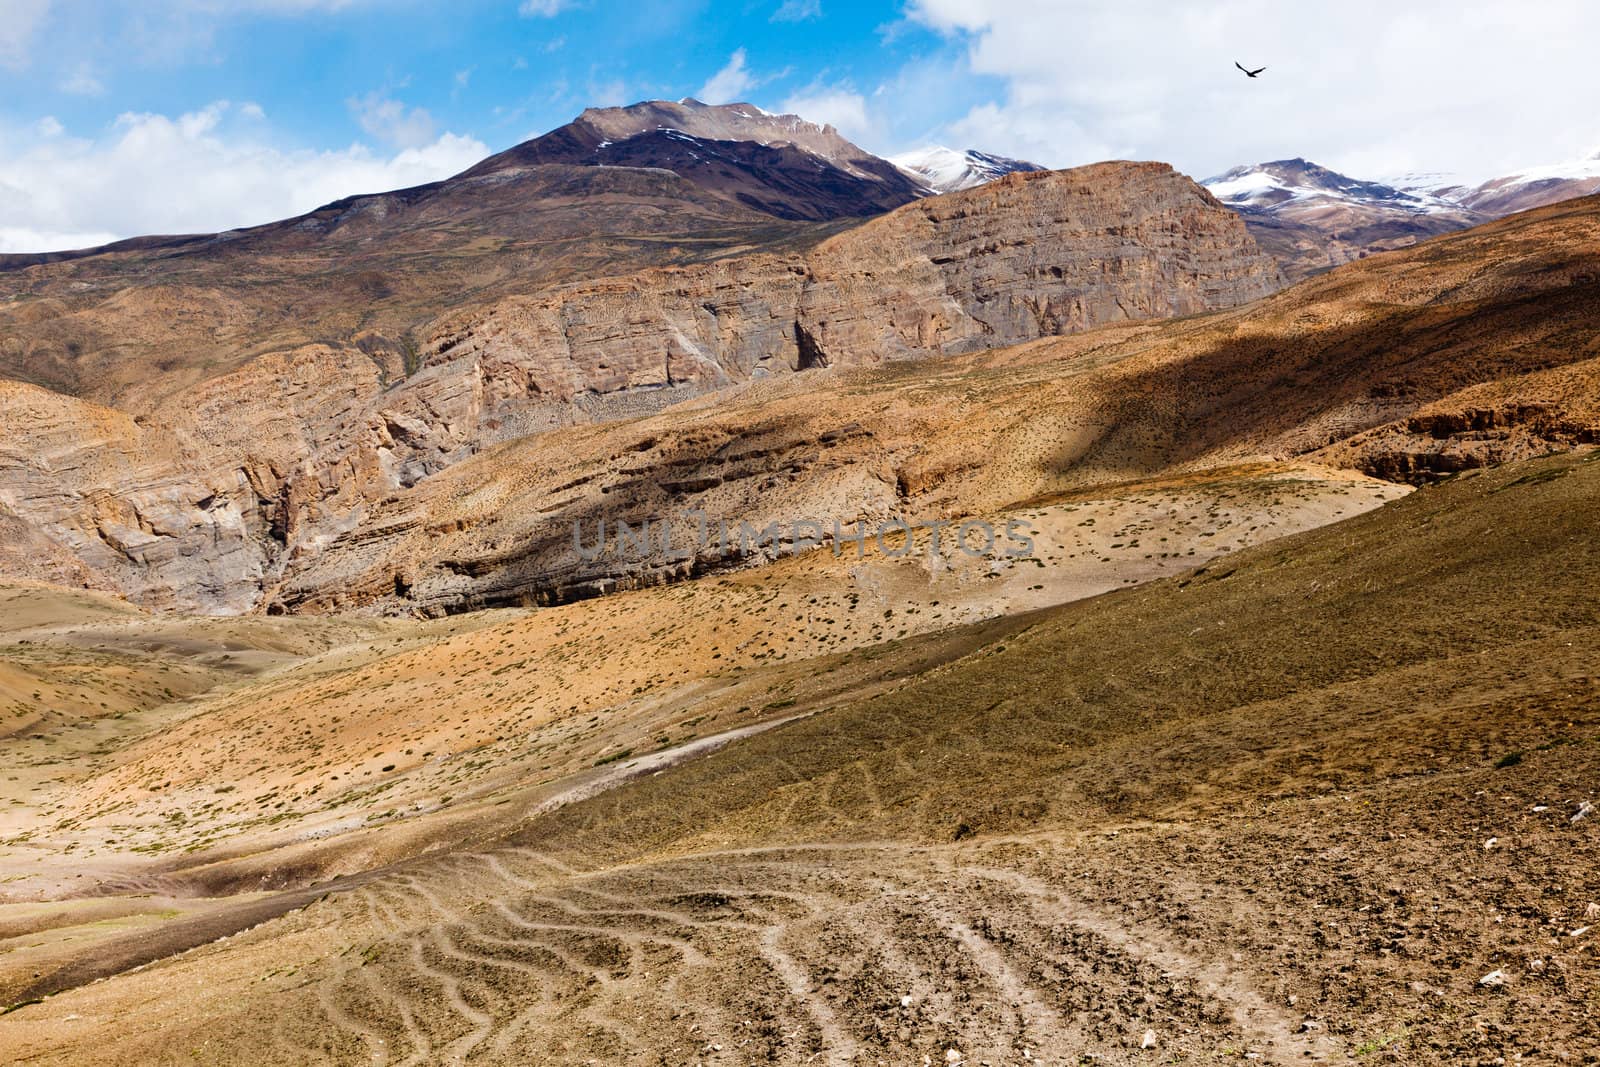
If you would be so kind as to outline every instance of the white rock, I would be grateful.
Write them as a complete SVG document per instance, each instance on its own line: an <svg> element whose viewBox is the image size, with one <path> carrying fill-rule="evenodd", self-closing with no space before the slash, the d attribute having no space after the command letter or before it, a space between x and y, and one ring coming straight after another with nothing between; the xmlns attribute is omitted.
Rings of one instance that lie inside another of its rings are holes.
<svg viewBox="0 0 1600 1067"><path fill-rule="evenodd" d="M1484 843L1483 847L1485 851L1494 849L1498 843L1498 837L1491 837Z"/></svg>
<svg viewBox="0 0 1600 1067"><path fill-rule="evenodd" d="M947 1064L959 1064L962 1060L962 1054L957 1048L950 1048L945 1051L944 1058Z"/></svg>
<svg viewBox="0 0 1600 1067"><path fill-rule="evenodd" d="M1579 928L1572 930L1569 936L1573 938L1581 937L1590 931L1590 926L1584 926Z"/></svg>
<svg viewBox="0 0 1600 1067"><path fill-rule="evenodd" d="M1146 1050L1156 1048L1158 1044L1157 1036L1155 1030L1147 1030L1144 1034L1142 1039L1141 1048Z"/></svg>
<svg viewBox="0 0 1600 1067"><path fill-rule="evenodd" d="M1482 977L1479 981L1480 985L1486 987L1496 987L1503 986L1506 982L1506 977L1503 971L1499 970L1495 970Z"/></svg>
<svg viewBox="0 0 1600 1067"><path fill-rule="evenodd" d="M899 1003L902 1008L909 1008L913 1002L913 998L910 994L901 996Z"/></svg>

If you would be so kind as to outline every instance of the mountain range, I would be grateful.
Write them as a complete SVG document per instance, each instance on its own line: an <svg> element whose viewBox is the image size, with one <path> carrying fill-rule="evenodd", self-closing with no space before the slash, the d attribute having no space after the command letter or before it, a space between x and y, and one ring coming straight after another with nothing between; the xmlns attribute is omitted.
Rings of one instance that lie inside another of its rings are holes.
<svg viewBox="0 0 1600 1067"><path fill-rule="evenodd" d="M342 200L296 219L219 235L146 238L83 253L8 258L0 320L0 404L8 414L0 463L0 510L30 574L83 580L151 605L210 611L327 609L380 596L389 610L454 611L465 605L568 597L654 576L526 562L555 552L556 540L486 585L444 565L383 564L353 587L347 577L392 500L488 448L557 427L649 415L683 399L794 373L960 353L1092 328L1242 304L1327 267L1480 223L1515 188L1550 201L1585 188L1584 167L1497 181L1471 191L1444 184L1408 189L1351 179L1301 159L1236 169L1207 183L1216 201L1171 169L1120 163L1053 173L1021 161L939 148L890 162L871 155L828 127L743 104L713 106L687 100L588 110L571 123L434 185Z"/></svg>
<svg viewBox="0 0 1600 1067"><path fill-rule="evenodd" d="M435 185L342 201L297 219L218 236L144 240L78 256L12 259L0 312L1 510L39 576L69 574L153 606L224 612L351 602L356 591L324 588L327 552L353 561L369 551L364 524L384 501L497 444L567 425L642 416L700 394L805 371L965 352L1123 322L1244 304L1277 289L1282 279L1233 214L1165 165L1110 164L1067 172L1027 171L942 197L822 126L750 107L686 101L587 111L572 123ZM386 579L385 593L413 587L428 611L574 595L620 574L527 572L484 593L443 560Z"/></svg>
<svg viewBox="0 0 1600 1067"><path fill-rule="evenodd" d="M1237 167L1203 182L1215 197L1242 214L1265 249L1275 256L1291 278L1299 278L1369 254L1405 247L1425 239L1529 209L1600 192L1600 155L1568 164L1535 168L1472 185L1445 174L1412 174L1382 181L1358 180L1300 158Z"/></svg>

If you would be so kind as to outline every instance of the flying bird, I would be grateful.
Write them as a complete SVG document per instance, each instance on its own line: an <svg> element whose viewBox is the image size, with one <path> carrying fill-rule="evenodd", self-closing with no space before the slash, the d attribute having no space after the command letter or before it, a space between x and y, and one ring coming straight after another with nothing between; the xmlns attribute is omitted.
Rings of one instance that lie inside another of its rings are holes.
<svg viewBox="0 0 1600 1067"><path fill-rule="evenodd" d="M1264 67L1252 71L1244 67L1236 61L1236 67L1252 79L1256 78L1268 68Z"/></svg>

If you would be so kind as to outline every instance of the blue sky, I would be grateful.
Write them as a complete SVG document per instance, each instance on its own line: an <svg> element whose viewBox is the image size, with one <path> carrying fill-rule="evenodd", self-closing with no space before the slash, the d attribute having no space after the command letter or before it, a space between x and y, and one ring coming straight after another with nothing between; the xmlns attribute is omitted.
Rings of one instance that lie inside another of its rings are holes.
<svg viewBox="0 0 1600 1067"><path fill-rule="evenodd" d="M559 125L587 106L695 94L738 53L744 57L745 93L776 104L813 86L874 86L917 58L953 70L959 45L927 26L906 20L899 3L808 0L666 2L455 0L451 3L293 0L115 3L108 0L0 0L0 9L39 7L44 13L1 77L8 118L51 115L71 131L90 135L127 111L179 115L220 100L254 103L270 118L274 134L294 143L331 147L376 136L370 120L375 102L391 101L426 111L427 120L381 123L389 136L418 140L424 132L454 130L501 149ZM913 139L944 117L926 110L893 115L893 136Z"/></svg>
<svg viewBox="0 0 1600 1067"><path fill-rule="evenodd" d="M1600 143L1600 77L1589 53L1600 34L1600 5L1574 0L1410 0L1347 0L1337 5L1284 5L1278 0L877 0L634 0L141 0L0 0L0 251L74 246L136 233L215 230L287 216L340 196L432 180L570 119L586 106L695 95L717 102L739 99L833 123L862 146L885 155L933 141L1067 166L1107 158L1161 158L1201 178L1239 163L1302 155L1367 178L1418 170L1459 172L1478 180L1520 167L1579 158ZM1234 58L1270 69L1257 83L1233 71Z"/></svg>

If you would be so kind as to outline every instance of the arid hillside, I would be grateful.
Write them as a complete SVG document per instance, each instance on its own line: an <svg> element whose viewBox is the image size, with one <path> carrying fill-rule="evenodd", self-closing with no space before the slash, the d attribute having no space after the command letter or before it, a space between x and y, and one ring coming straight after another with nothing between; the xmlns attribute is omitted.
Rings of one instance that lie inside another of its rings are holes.
<svg viewBox="0 0 1600 1067"><path fill-rule="evenodd" d="M414 1062L1055 1062L1087 1055L1107 1064L1249 1056L1261 1062L1474 1063L1557 1049L1579 1058L1595 1050L1596 773L1600 771L1600 705L1592 665L1600 646L1599 557L1588 528L1600 502L1600 465L1586 452L1464 475L1324 529L1271 541L1152 584L943 636L885 647L873 670L814 702L834 681L812 670L783 710L804 717L724 742L722 750L563 798L510 786L470 824L403 863L285 893L176 904L114 922L99 912L11 918L17 930L59 929L53 965L11 995L26 1004L0 1019L0 1047L17 1063L76 1063L88 1048L105 1063ZM73 957L71 930L88 931L97 966ZM193 950L118 974L191 943Z"/></svg>
<svg viewBox="0 0 1600 1067"><path fill-rule="evenodd" d="M1244 308L1152 324L1121 326L926 364L815 371L796 379L754 385L651 417L510 442L388 499L320 554L292 564L268 600L292 610L372 609L440 613L476 606L548 602L734 566L739 560L715 549L686 562L651 553L587 560L574 550L574 528L592 541L601 520L637 525L653 517L675 526L678 546L694 541L695 513L758 529L807 517L875 522L898 515L925 522L992 513L1053 494L1239 463L1306 460L1406 483L1600 441L1600 347L1593 326L1600 314L1600 275L1591 256L1600 245L1600 201L1561 205L1351 265Z"/></svg>
<svg viewBox="0 0 1600 1067"><path fill-rule="evenodd" d="M142 387L174 390L152 408L120 395L112 407L24 383L0 382L0 503L41 560L78 559L93 583L153 607L228 613L259 608L292 564L312 561L387 499L501 443L564 427L650 414L686 397L830 366L864 366L964 352L1133 320L1153 319L1242 304L1276 289L1279 277L1238 220L1187 179L1161 164L1108 164L1071 171L1017 175L978 189L919 201L822 243L803 256L755 255L545 287L534 274L520 296L451 312L416 330L409 375L399 381L359 345L337 340L263 352L177 388L169 375L141 377ZM139 360L118 357L118 373L132 373ZM143 324L164 329L173 316L151 316ZM209 311L195 321L223 321Z"/></svg>

